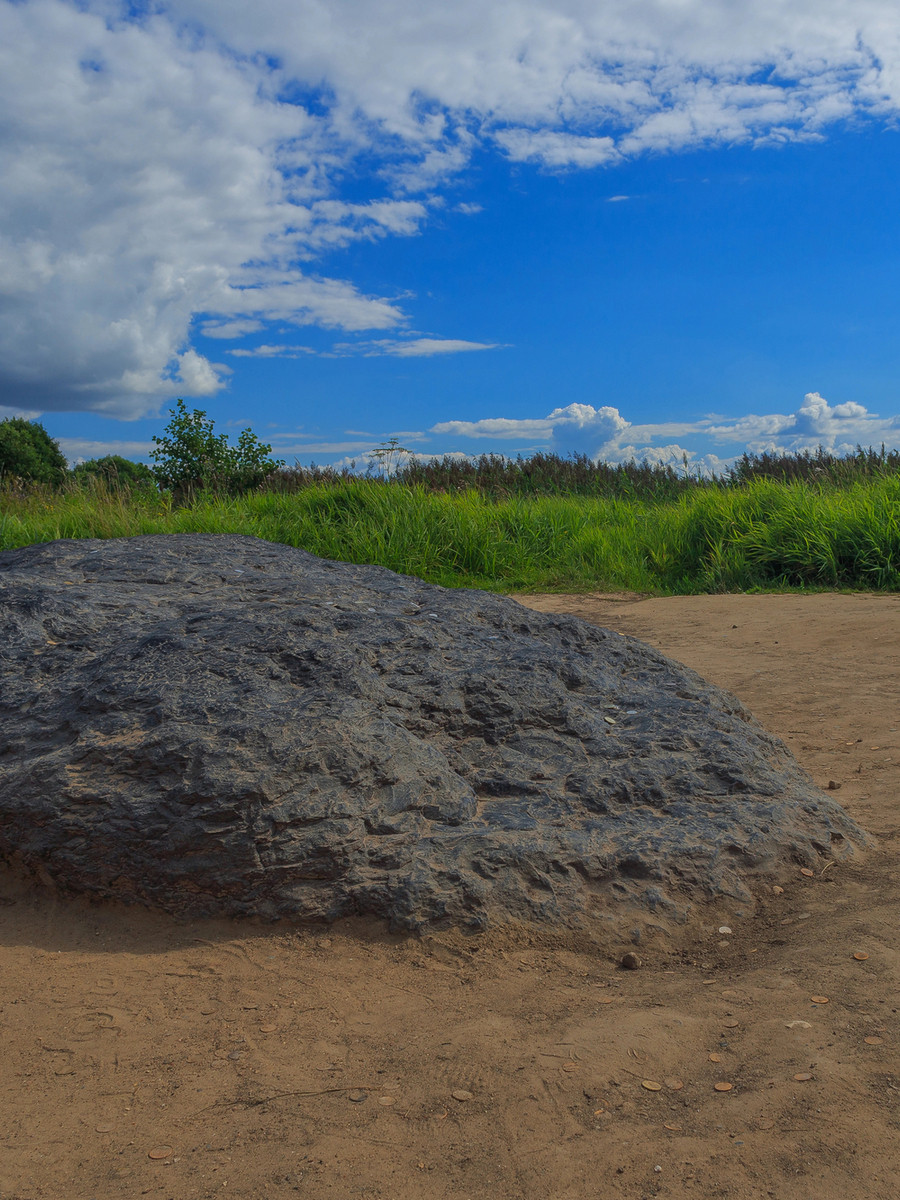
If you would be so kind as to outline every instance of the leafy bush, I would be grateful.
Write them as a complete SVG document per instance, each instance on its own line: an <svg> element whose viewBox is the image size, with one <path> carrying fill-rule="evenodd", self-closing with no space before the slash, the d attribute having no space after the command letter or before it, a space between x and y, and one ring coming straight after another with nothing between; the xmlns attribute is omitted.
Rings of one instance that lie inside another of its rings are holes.
<svg viewBox="0 0 900 1200"><path fill-rule="evenodd" d="M76 480L100 479L109 486L122 486L133 487L155 484L154 474L146 464L134 462L118 455L108 455L98 459L92 459L76 465L72 473Z"/></svg>
<svg viewBox="0 0 900 1200"><path fill-rule="evenodd" d="M179 499L190 498L194 493L204 490L237 494L258 487L270 473L283 466L283 462L269 458L272 446L261 443L249 429L242 430L236 446L229 445L227 435L214 433L214 422L201 410L188 411L182 399L178 399L166 430L167 436L152 438L157 448L150 454L156 464L151 470L159 486L172 490Z"/></svg>
<svg viewBox="0 0 900 1200"><path fill-rule="evenodd" d="M0 422L0 478L6 477L52 484L60 482L65 478L68 469L67 462L56 440L52 439L40 423L29 421L23 418L10 418Z"/></svg>

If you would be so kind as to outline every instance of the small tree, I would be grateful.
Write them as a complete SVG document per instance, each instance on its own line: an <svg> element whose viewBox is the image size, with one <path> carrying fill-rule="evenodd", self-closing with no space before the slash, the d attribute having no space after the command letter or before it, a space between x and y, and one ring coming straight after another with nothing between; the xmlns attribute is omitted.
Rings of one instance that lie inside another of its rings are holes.
<svg viewBox="0 0 900 1200"><path fill-rule="evenodd" d="M182 399L177 399L166 432L167 436L152 438L157 448L150 453L154 461L153 474L160 486L171 489L178 497L186 497L199 490L245 491L257 486L273 471L283 465L283 461L270 459L271 446L260 443L249 429L243 430L235 447L229 445L227 435L214 433L214 422L201 410L188 411Z"/></svg>
<svg viewBox="0 0 900 1200"><path fill-rule="evenodd" d="M101 458L88 460L75 466L72 473L75 479L82 482L91 479L100 479L109 486L130 487L138 487L144 485L155 485L155 478L150 468L144 464L132 461L118 455L109 455Z"/></svg>
<svg viewBox="0 0 900 1200"><path fill-rule="evenodd" d="M68 468L67 460L62 453L56 440L52 439L40 423L29 421L23 418L9 418L0 422L0 478L10 477L56 485L65 478Z"/></svg>

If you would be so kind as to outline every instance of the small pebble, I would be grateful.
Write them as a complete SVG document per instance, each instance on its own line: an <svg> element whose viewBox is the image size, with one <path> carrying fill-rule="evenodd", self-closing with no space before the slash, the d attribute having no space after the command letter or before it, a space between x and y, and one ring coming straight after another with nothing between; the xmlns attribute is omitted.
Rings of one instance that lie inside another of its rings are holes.
<svg viewBox="0 0 900 1200"><path fill-rule="evenodd" d="M620 961L622 967L629 970L636 970L642 967L642 960L639 955L633 952L627 952L622 957Z"/></svg>

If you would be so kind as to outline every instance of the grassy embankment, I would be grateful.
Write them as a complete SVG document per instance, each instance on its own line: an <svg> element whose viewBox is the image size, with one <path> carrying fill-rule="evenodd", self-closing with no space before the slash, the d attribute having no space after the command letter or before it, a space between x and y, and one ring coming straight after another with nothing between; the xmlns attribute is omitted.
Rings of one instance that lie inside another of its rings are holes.
<svg viewBox="0 0 900 1200"><path fill-rule="evenodd" d="M239 533L302 547L323 557L381 565L447 586L482 587L500 591L625 589L665 594L788 588L900 589L900 476L891 473L845 482L776 481L766 478L682 487L677 496L494 495L469 487L437 492L412 479L395 482L348 478L305 481L302 487L259 492L236 498L203 496L179 508L166 494L109 489L99 484L50 490L9 488L0 493L0 550L61 538L111 537L184 532Z"/></svg>

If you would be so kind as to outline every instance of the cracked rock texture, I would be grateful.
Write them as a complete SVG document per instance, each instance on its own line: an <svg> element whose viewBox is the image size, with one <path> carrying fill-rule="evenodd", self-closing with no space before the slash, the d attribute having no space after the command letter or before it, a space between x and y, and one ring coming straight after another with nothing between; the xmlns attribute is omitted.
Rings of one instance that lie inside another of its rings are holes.
<svg viewBox="0 0 900 1200"><path fill-rule="evenodd" d="M613 928L634 918L636 905L653 920L686 921L708 900L750 910L753 884L866 844L866 836L735 699L641 642L569 617L538 614L490 593L438 588L384 569L321 560L301 550L240 536L177 535L55 542L0 554L0 853L64 890L143 902L180 914L255 915L317 921L368 913L406 930L442 922L478 928L516 921Z"/></svg>

